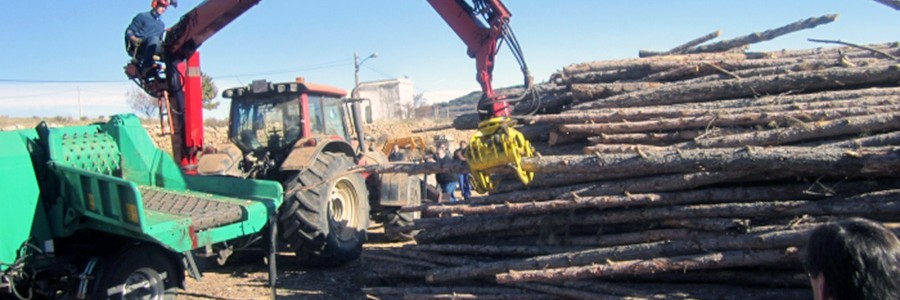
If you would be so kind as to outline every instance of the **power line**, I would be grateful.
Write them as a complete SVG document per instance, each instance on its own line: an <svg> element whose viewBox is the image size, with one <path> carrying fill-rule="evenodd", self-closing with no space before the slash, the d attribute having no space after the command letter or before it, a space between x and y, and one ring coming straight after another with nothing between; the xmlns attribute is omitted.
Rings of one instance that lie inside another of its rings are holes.
<svg viewBox="0 0 900 300"><path fill-rule="evenodd" d="M47 80L25 79L16 79L0 78L0 83L116 83L129 82L126 80Z"/></svg>
<svg viewBox="0 0 900 300"><path fill-rule="evenodd" d="M256 76L277 74L290 73L294 73L302 71L307 71L331 68L342 66L351 65L353 64L352 60L346 59L334 61L304 66L295 67L291 68L256 72L252 73L229 74L216 76L214 77L219 78L233 78L251 76Z"/></svg>

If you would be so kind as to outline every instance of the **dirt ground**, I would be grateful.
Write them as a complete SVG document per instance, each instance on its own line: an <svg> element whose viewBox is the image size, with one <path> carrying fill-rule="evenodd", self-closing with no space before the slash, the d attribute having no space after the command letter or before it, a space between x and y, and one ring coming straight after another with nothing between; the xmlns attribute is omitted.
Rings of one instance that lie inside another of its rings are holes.
<svg viewBox="0 0 900 300"><path fill-rule="evenodd" d="M366 299L366 295L361 290L365 285L365 279L369 271L368 262L362 258L338 267L328 268L306 268L297 266L292 253L280 253L276 262L278 269L278 282L276 286L276 299ZM268 267L263 261L253 262L240 262L230 261L223 266L216 266L202 270L203 278L199 281L188 277L185 290L179 290L179 299L213 299L217 300L258 299L270 299L271 290L268 286ZM399 247L407 243L389 243L384 241L383 232L378 223L370 229L368 242L364 248L381 247Z"/></svg>

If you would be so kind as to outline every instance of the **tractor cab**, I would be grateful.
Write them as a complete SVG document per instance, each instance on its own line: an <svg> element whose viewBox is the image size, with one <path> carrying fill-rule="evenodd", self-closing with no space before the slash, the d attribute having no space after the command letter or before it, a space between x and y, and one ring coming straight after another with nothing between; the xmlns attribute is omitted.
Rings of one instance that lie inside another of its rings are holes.
<svg viewBox="0 0 900 300"><path fill-rule="evenodd" d="M344 90L331 86L308 83L299 77L295 82L273 83L258 79L247 86L226 89L223 93L223 97L231 99L230 123L228 133L229 141L237 147L252 165L244 165L242 173L252 173L256 169L269 169L280 166L297 147L316 144L316 140L342 141L349 144L351 140L350 131L347 125L350 117L345 108L345 101L341 98L347 94ZM352 153L352 146L347 147Z"/></svg>
<svg viewBox="0 0 900 300"><path fill-rule="evenodd" d="M305 83L301 79L296 82L279 83L275 84L264 81L255 81L249 86L229 89L223 92L224 98L230 98L232 102L230 116L229 139L244 152L267 152L274 153L289 150L298 140L316 135L336 136L346 140L350 140L345 124L345 115L341 98L347 93L335 87Z"/></svg>

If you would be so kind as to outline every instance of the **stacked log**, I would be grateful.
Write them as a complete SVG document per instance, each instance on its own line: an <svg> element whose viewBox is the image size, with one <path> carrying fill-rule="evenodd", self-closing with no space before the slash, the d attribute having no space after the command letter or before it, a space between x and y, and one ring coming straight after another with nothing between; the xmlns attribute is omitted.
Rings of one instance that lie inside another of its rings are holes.
<svg viewBox="0 0 900 300"><path fill-rule="evenodd" d="M415 246L367 251L367 260L391 260L403 266L384 270L371 282L393 284L393 290L368 289L369 294L389 296L404 292L430 298L543 298L607 299L636 298L793 299L812 296L800 261L809 234L822 224L849 217L864 217L881 222L896 233L900 233L900 122L900 68L898 43L883 44L756 53L736 52L696 53L679 48L645 58L575 64L564 68L539 88L547 92L540 97L555 106L542 108L541 114L519 118L525 132L542 155L523 159L522 168L536 173L535 180L527 186L497 175L497 189L488 195L454 203L427 204L403 209L429 215L405 229L417 232ZM447 170L465 172L464 163L378 166L380 172L433 173Z"/></svg>

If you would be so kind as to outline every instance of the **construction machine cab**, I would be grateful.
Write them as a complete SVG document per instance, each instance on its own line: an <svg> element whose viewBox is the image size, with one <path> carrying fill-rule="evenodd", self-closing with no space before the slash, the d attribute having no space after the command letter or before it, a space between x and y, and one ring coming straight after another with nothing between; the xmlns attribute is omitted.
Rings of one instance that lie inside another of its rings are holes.
<svg viewBox="0 0 900 300"><path fill-rule="evenodd" d="M298 140L316 135L337 136L350 141L344 122L345 118L341 97L346 93L337 88L300 82L279 83L275 84L264 81L254 81L250 86L229 89L223 92L223 97L232 99L229 138L244 152L279 152L290 149Z"/></svg>

